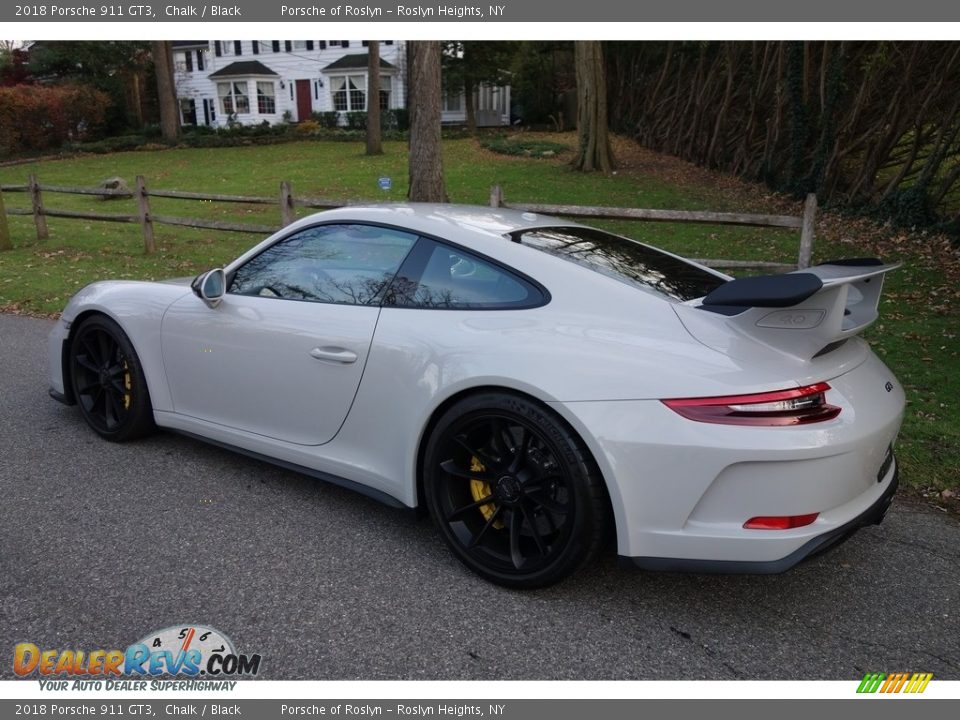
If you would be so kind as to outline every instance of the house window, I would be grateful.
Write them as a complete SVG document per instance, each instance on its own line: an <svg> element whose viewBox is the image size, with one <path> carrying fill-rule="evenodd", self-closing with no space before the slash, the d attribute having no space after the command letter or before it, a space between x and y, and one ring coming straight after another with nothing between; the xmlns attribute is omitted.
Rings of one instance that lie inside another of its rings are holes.
<svg viewBox="0 0 960 720"><path fill-rule="evenodd" d="M239 81L237 82L222 82L217 84L221 110L225 115L236 114L245 114L250 112L249 102L249 98L247 94L247 85L246 81Z"/></svg>
<svg viewBox="0 0 960 720"><path fill-rule="evenodd" d="M188 73L193 71L192 53L191 51L187 51L184 53L185 69Z"/></svg>
<svg viewBox="0 0 960 720"><path fill-rule="evenodd" d="M366 109L366 75L352 75L348 76L333 76L330 80L334 109L338 111L362 111Z"/></svg>
<svg viewBox="0 0 960 720"><path fill-rule="evenodd" d="M380 81L379 104L381 110L387 110L390 106L390 98L392 87L392 77L380 75Z"/></svg>
<svg viewBox="0 0 960 720"><path fill-rule="evenodd" d="M208 98L203 98L204 125L211 125L216 119L216 101Z"/></svg>
<svg viewBox="0 0 960 720"><path fill-rule="evenodd" d="M205 58L206 50L197 50L197 70L202 72L205 68Z"/></svg>
<svg viewBox="0 0 960 720"><path fill-rule="evenodd" d="M276 113L275 90L274 82L269 81L258 81L256 84L257 91L258 113L263 115Z"/></svg>
<svg viewBox="0 0 960 720"><path fill-rule="evenodd" d="M181 124L185 126L192 126L197 124L197 120L195 100L191 98L179 98L179 104Z"/></svg>
<svg viewBox="0 0 960 720"><path fill-rule="evenodd" d="M261 41L255 40L253 40L251 45L253 54L259 54L260 52Z"/></svg>
<svg viewBox="0 0 960 720"><path fill-rule="evenodd" d="M278 41L271 41L272 43L272 50L275 54L276 53L280 52L280 42Z"/></svg>
<svg viewBox="0 0 960 720"><path fill-rule="evenodd" d="M444 97L442 110L450 112L460 112L462 108L461 98L462 96L460 92L449 92Z"/></svg>
<svg viewBox="0 0 960 720"><path fill-rule="evenodd" d="M234 41L234 53L237 57L238 56L242 55L242 47L241 42L243 41Z"/></svg>

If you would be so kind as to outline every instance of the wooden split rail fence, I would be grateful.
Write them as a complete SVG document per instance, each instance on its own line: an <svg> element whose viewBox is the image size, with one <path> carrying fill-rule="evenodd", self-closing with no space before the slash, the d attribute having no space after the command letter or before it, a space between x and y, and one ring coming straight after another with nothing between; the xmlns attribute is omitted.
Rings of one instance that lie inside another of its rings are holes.
<svg viewBox="0 0 960 720"><path fill-rule="evenodd" d="M149 190L143 176L137 176L135 186L132 190L42 185L34 174L25 185L0 185L0 250L10 246L5 215L33 215L38 241L46 240L49 236L46 218L53 217L140 224L142 232L145 253L155 252L154 224L159 224L265 235L294 222L296 208L326 209L347 206L356 202L318 198L296 198L289 182L281 182L278 196L270 197L200 193L175 190ZM773 271L808 267L811 259L817 203L815 194L808 195L799 216L586 206L507 202L501 186L493 186L490 195L490 206L572 218L603 219L793 228L800 231L798 261L795 265L761 261L717 259L697 259L701 263L718 268L753 268ZM153 214L150 204L151 197L194 201L279 205L281 225L273 226ZM46 208L45 193L59 193L136 199L138 214L127 214ZM4 208L2 194L21 192L30 194L31 208Z"/></svg>

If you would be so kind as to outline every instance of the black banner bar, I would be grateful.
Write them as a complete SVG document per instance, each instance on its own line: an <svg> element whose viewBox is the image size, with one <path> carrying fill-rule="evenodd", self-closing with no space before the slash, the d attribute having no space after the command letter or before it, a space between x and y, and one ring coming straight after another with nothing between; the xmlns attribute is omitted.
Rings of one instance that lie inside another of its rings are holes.
<svg viewBox="0 0 960 720"><path fill-rule="evenodd" d="M945 3L940 0L916 0L906 3L896 0L875 0L868 4L830 0L808 0L794 3L763 0L681 0L674 2L625 3L620 0L593 0L589 2L570 0L496 0L492 3L472 0L468 3L364 0L357 2L285 0L278 3L266 3L261 0L226 0L222 2L153 2L144 0L106 3L77 0L58 0L58 2L3 3L0 9L0 22L166 22L405 22L725 22L960 22L960 3Z"/></svg>

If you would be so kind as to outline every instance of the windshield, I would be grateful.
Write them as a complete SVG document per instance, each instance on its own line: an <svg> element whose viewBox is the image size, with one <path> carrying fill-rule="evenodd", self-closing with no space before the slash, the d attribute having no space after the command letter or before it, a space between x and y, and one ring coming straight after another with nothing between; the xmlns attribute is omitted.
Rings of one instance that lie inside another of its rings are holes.
<svg viewBox="0 0 960 720"><path fill-rule="evenodd" d="M686 301L701 297L723 284L726 280L685 261L633 240L592 228L584 227L548 227L516 231L510 235L515 241L589 268L597 272L632 285L652 289L679 301Z"/></svg>

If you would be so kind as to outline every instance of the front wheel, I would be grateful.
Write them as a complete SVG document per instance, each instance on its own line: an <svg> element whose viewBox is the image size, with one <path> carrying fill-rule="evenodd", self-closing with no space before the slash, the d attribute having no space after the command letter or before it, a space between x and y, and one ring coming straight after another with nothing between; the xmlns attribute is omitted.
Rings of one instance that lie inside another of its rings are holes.
<svg viewBox="0 0 960 720"><path fill-rule="evenodd" d="M143 436L153 429L152 408L142 367L132 344L118 324L106 316L94 315L83 321L72 340L70 348L70 371L73 390L82 415L90 427L103 438L118 442Z"/></svg>
<svg viewBox="0 0 960 720"><path fill-rule="evenodd" d="M532 588L555 584L577 570L595 556L603 540L608 519L608 503L602 479L581 439L558 417L546 408L525 398L505 393L485 393L466 398L453 406L440 418L427 444L423 482L428 508L444 540L466 566L492 582L509 587Z"/></svg>

